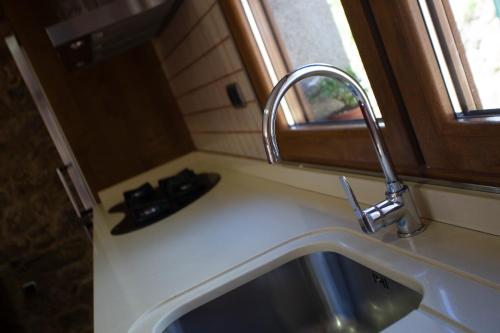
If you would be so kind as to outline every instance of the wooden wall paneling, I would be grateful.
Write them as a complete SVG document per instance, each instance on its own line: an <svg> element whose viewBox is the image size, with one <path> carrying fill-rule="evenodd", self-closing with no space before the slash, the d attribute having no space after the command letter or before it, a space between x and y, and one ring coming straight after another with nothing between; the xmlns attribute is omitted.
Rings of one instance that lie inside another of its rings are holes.
<svg viewBox="0 0 500 333"><path fill-rule="evenodd" d="M49 7L41 1L17 0L6 0L4 4L6 15L22 45L25 49L36 71L87 180L94 193L115 183L133 176L193 150L193 145L188 131L167 83L161 71L157 57L149 42L124 54L116 56L94 65L71 71L65 68L49 41L44 28L57 20Z"/></svg>

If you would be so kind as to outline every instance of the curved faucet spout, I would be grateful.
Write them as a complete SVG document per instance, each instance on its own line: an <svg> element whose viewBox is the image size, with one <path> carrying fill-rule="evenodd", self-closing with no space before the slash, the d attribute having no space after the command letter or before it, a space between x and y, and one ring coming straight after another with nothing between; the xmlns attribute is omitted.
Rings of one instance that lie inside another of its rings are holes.
<svg viewBox="0 0 500 333"><path fill-rule="evenodd" d="M357 81L345 72L333 66L324 64L312 64L297 69L284 77L279 81L272 91L265 106L263 118L263 134L266 152L269 163L276 163L280 161L280 154L276 139L276 115L281 100L292 86L299 81L312 76L322 76L335 79L340 81L348 87L353 95L357 100L368 128L379 161L387 183L391 184L399 181L395 173L385 144L382 138L380 128L377 122L375 114L363 89ZM392 190L398 190L401 188Z"/></svg>
<svg viewBox="0 0 500 333"><path fill-rule="evenodd" d="M365 121L378 159L386 180L386 201L383 201L385 207L392 207L392 209L381 211L379 204L370 210L361 211L359 207L353 207L360 223L369 227L362 229L368 232L373 232L379 229L378 225L385 225L398 222L400 235L409 236L421 231L425 226L420 222L407 188L398 178L395 172L375 114L366 94L360 84L347 73L333 66L325 64L310 64L295 70L282 78L273 89L266 104L263 115L263 138L268 161L272 164L280 162L281 158L276 138L276 121L277 113L281 100L292 86L299 81L312 76L322 76L338 80L347 86L356 99L361 110ZM402 201L403 196L408 202L406 209L401 208L405 205ZM354 198L353 192L347 194ZM395 219L390 218L397 214ZM344 182L347 183L344 177Z"/></svg>

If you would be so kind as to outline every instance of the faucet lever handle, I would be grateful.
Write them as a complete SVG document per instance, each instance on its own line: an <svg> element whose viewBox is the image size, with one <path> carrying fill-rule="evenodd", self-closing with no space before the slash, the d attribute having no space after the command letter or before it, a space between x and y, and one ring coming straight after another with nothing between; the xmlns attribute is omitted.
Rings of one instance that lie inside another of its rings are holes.
<svg viewBox="0 0 500 333"><path fill-rule="evenodd" d="M341 176L340 175L339 180L347 196L347 198L363 231L367 232L365 217L363 212L359 205L359 204L353 191L349 184L348 180L345 176Z"/></svg>

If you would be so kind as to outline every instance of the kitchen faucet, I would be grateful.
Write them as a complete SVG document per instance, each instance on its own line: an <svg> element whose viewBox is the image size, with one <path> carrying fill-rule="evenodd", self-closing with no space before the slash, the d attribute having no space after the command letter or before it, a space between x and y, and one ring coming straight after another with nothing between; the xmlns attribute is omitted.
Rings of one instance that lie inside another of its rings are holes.
<svg viewBox="0 0 500 333"><path fill-rule="evenodd" d="M409 189L397 176L394 171L390 157L374 113L366 94L360 84L348 74L334 66L323 64L311 64L297 69L285 76L276 84L269 97L264 110L263 119L263 136L267 157L270 164L278 163L281 159L276 139L276 115L281 100L292 86L300 80L313 76L321 76L335 79L340 81L346 85L357 100L365 121L380 164L385 177L386 187L385 200L363 210L359 206L357 199L345 176L340 176L340 182L359 222L362 230L366 233L373 233L386 226L396 222L399 236L404 238L413 236L423 231L426 226L420 219Z"/></svg>

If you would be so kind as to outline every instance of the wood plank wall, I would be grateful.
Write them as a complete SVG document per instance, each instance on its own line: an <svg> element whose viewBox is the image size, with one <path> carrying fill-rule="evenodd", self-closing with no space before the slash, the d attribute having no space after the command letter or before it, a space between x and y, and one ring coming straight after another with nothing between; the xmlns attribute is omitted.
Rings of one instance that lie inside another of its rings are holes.
<svg viewBox="0 0 500 333"><path fill-rule="evenodd" d="M185 0L174 19L153 43L165 74L197 149L259 159L265 159L261 133L261 110L219 5L216 0ZM239 84L247 104L245 108L233 108L226 93L226 85L235 82Z"/></svg>

